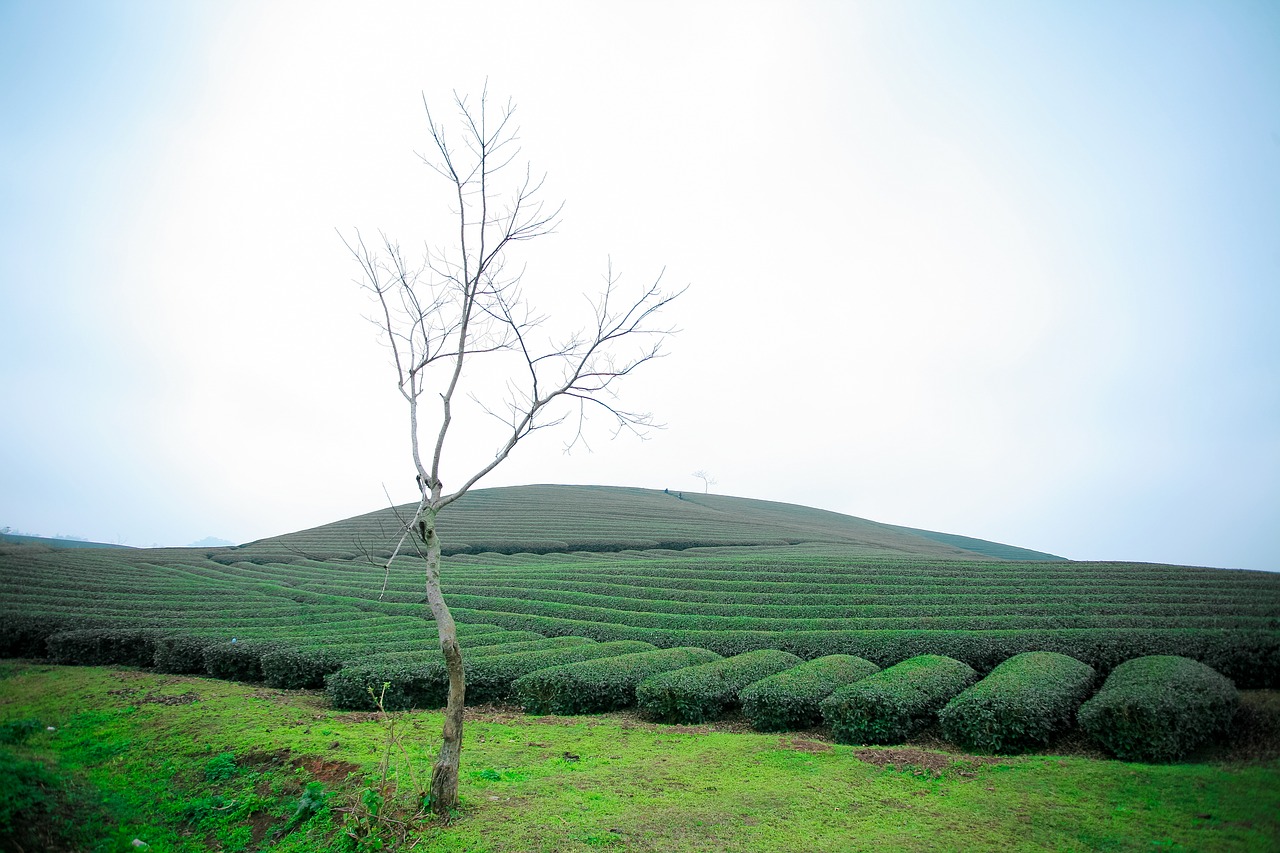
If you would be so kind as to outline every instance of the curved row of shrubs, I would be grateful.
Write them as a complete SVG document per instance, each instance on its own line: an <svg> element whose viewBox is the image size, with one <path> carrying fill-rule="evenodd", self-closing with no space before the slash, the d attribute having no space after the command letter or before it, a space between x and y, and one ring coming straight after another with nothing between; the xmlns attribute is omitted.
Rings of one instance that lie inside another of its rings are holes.
<svg viewBox="0 0 1280 853"><path fill-rule="evenodd" d="M448 674L443 660L426 663L409 664L387 663L359 664L343 668L325 679L326 696L335 708L376 711L378 704L374 695L381 696L383 710L430 709L444 707L448 691ZM567 646L487 655L464 654L464 670L467 688L466 701L471 705L505 701L511 697L512 684L521 677L540 669L597 658L606 658L655 649L652 645L631 641L600 643L577 637L577 642Z"/></svg>
<svg viewBox="0 0 1280 853"><path fill-rule="evenodd" d="M995 668L989 675L948 702L938 714L944 736L950 741L970 749L991 752L1013 752L1045 745L1056 734L1072 725L1078 708L1092 692L1096 679L1096 671L1086 664L1056 652L1027 652L1011 658Z"/></svg>
<svg viewBox="0 0 1280 853"><path fill-rule="evenodd" d="M1171 761L1181 757L1205 742L1226 732L1239 705L1239 695L1233 683L1218 672L1198 662L1175 656L1151 656L1126 662L1113 671L1097 695L1083 704L1079 711L1079 721L1082 728L1121 759L1141 761Z"/></svg>
<svg viewBox="0 0 1280 853"><path fill-rule="evenodd" d="M660 721L676 723L698 723L717 718L738 704L741 689L761 679L794 667L802 663L801 659L789 653L772 649L764 649L654 676L640 683L636 691L637 705L643 713Z"/></svg>
<svg viewBox="0 0 1280 853"><path fill-rule="evenodd" d="M514 683L513 693L530 713L589 713L626 707L632 699L644 715L664 722L695 723L713 720L739 704L757 729L771 731L805 728L825 722L838 742L864 744L898 744L937 720L947 740L970 749L989 752L1017 752L1044 746L1078 720L1082 729L1122 759L1149 761L1175 760L1228 728L1239 697L1230 680L1201 663L1174 656L1147 656L1118 666L1091 700L1098 673L1086 664L1055 652L1029 652L1008 659L983 679L965 663L940 655L921 655L880 670L870 662L851 656L833 656L805 662L779 650L760 650L681 667L682 661L716 656L701 649L665 649L552 667L527 674Z"/></svg>
<svg viewBox="0 0 1280 853"><path fill-rule="evenodd" d="M293 646L282 642L169 633L151 628L96 626L82 627L85 621L27 617L11 618L0 633L0 657L45 658L62 665L137 666L172 674L206 675L226 680L264 683L269 687L281 689L315 689L324 687L326 677L342 669L347 659L342 648ZM473 652L495 649L524 652L536 647L553 647L595 642L586 638L547 638L533 632L506 631L487 626L487 630L474 636L476 641L491 644L474 648ZM643 648L653 648L647 644L630 643Z"/></svg>
<svg viewBox="0 0 1280 853"><path fill-rule="evenodd" d="M782 731L809 728L823 723L820 703L836 690L879 671L879 667L861 658L848 655L829 655L806 662L793 668L750 684L739 694L744 713L756 729L762 731Z"/></svg>
<svg viewBox="0 0 1280 853"><path fill-rule="evenodd" d="M661 649L640 640L600 642L584 637L536 638L536 633L500 631L480 635L497 642L468 649L466 665L469 704L517 700L531 713L593 713L637 705L648 717L669 722L696 723L711 720L739 706L757 729L771 731L806 728L825 721L836 740L848 743L900 743L936 718L946 739L966 748L994 752L1014 752L1042 746L1074 722L1119 758L1146 761L1173 761L1227 729L1240 700L1233 681L1201 662L1172 655L1143 656L1116 666L1096 695L1089 699L1099 675L1090 665L1054 651L1031 651L1008 658L983 679L965 662L941 655L918 655L883 669L860 657L836 654L807 661L778 649L759 649L723 658L713 650L691 647ZM448 675L440 659L416 663L376 662L344 667L341 654L328 649L300 649L273 642L164 634L140 628L82 627L48 633L48 620L41 626L8 625L4 653L35 656L41 634L48 659L65 664L151 666L162 672L204 674L228 680L263 682L275 688L324 688L334 708L376 709L375 693L381 693L385 710L442 707L447 693Z"/></svg>
<svg viewBox="0 0 1280 853"><path fill-rule="evenodd" d="M516 699L527 712L537 714L583 714L613 711L633 706L637 702L636 689L641 682L655 675L720 660L721 656L706 649L679 647L639 652L616 657L565 664L535 671L519 678L512 684Z"/></svg>
<svg viewBox="0 0 1280 853"><path fill-rule="evenodd" d="M1242 689L1280 688L1280 630L1182 629L1061 629L986 631L916 630L818 631L679 630L635 627L553 617L454 607L455 618L501 626L513 630L530 630L548 636L566 635L585 636L601 641L627 639L648 642L659 647L703 647L728 657L757 649L782 649L807 660L838 653L857 656L883 667L922 654L941 654L964 662L984 674L1009 658L1027 651L1054 651L1082 661L1103 675L1127 660L1150 655L1174 655L1196 659L1228 676Z"/></svg>
<svg viewBox="0 0 1280 853"><path fill-rule="evenodd" d="M881 744L901 743L929 723L938 710L964 689L978 680L978 673L965 663L941 655L922 655L901 662L836 691L821 703L822 714L830 726L833 738L842 743Z"/></svg>

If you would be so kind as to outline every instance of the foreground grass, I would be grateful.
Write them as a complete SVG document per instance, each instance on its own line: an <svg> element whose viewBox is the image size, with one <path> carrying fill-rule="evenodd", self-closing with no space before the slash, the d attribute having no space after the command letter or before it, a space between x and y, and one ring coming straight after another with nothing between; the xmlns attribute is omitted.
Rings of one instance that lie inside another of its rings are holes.
<svg viewBox="0 0 1280 853"><path fill-rule="evenodd" d="M463 810L449 826L412 819L413 806L404 755L425 774L441 728L439 713L404 714L395 722L405 753L396 748L384 774L389 728L376 716L327 710L319 694L276 691L206 679L8 662L0 668L0 785L0 849L133 850L135 837L155 851L240 850L323 851L387 849L403 842L420 851L626 851L1083 850L1280 850L1280 761L1149 766L1079 757L982 758L914 748L870 749L833 745L812 737L649 725L630 717L537 718L487 709L469 715L462 779ZM371 817L371 809L406 824Z"/></svg>

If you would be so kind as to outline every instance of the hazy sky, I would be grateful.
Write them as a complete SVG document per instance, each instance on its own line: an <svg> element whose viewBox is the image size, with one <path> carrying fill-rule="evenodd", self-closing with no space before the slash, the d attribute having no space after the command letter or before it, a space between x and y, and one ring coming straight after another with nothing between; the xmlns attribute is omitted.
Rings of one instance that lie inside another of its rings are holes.
<svg viewBox="0 0 1280 853"><path fill-rule="evenodd" d="M444 114L452 89L515 98L525 153L566 208L560 233L529 247L526 286L562 313L598 285L608 257L635 287L657 276L691 288L668 315L681 329L667 358L634 378L623 399L668 425L645 442L596 433L592 453L563 454L564 434L540 433L482 486L554 481L700 490L694 469L711 471L721 493L806 504L882 521L986 538L1074 557L1280 570L1280 6L1272 2L641 2L630 3L20 2L0 1L0 322L0 526L141 545L182 544L210 535L240 542L340 519L414 497L404 410L338 230L388 231L408 249L451 241L438 224L448 189L416 159L426 147L423 95Z"/></svg>

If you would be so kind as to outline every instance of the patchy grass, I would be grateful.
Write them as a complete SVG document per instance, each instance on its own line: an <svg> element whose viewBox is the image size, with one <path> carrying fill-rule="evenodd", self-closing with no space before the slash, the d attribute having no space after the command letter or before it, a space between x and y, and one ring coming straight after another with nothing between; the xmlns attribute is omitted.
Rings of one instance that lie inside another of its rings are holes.
<svg viewBox="0 0 1280 853"><path fill-rule="evenodd" d="M398 715L399 744L388 758L387 723L376 714L334 713L315 692L279 691L192 677L8 662L0 665L0 724L25 733L0 746L7 767L26 768L0 777L0 803L41 801L7 813L18 816L7 837L45 840L24 849L115 851L141 839L154 851L332 851L393 849L409 839L416 850L509 853L596 851L923 850L1260 850L1280 848L1280 767L1273 749L1278 706L1273 693L1246 694L1249 740L1197 756L1197 763L1157 766L1097 759L1081 744L1079 754L986 758L953 752L927 738L903 747L879 749L832 744L818 733L757 734L736 725L660 726L623 714L576 718L530 717L498 708L469 709L461 778L462 810L447 827L419 817L404 758L426 769L439 740L440 713Z"/></svg>

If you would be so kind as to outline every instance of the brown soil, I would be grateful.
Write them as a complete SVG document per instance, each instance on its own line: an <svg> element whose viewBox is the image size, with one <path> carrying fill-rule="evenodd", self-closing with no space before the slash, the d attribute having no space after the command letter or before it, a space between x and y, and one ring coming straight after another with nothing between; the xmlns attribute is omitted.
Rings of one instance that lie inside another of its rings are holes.
<svg viewBox="0 0 1280 853"><path fill-rule="evenodd" d="M304 769L316 780L329 784L333 784L345 780L349 774L359 770L359 766L349 762L328 759L318 756L302 756L293 761L294 766Z"/></svg>
<svg viewBox="0 0 1280 853"><path fill-rule="evenodd" d="M859 760L878 767L932 777L957 776L971 778L980 766L1004 763L1001 759L936 751L915 746L855 749L852 755Z"/></svg>

